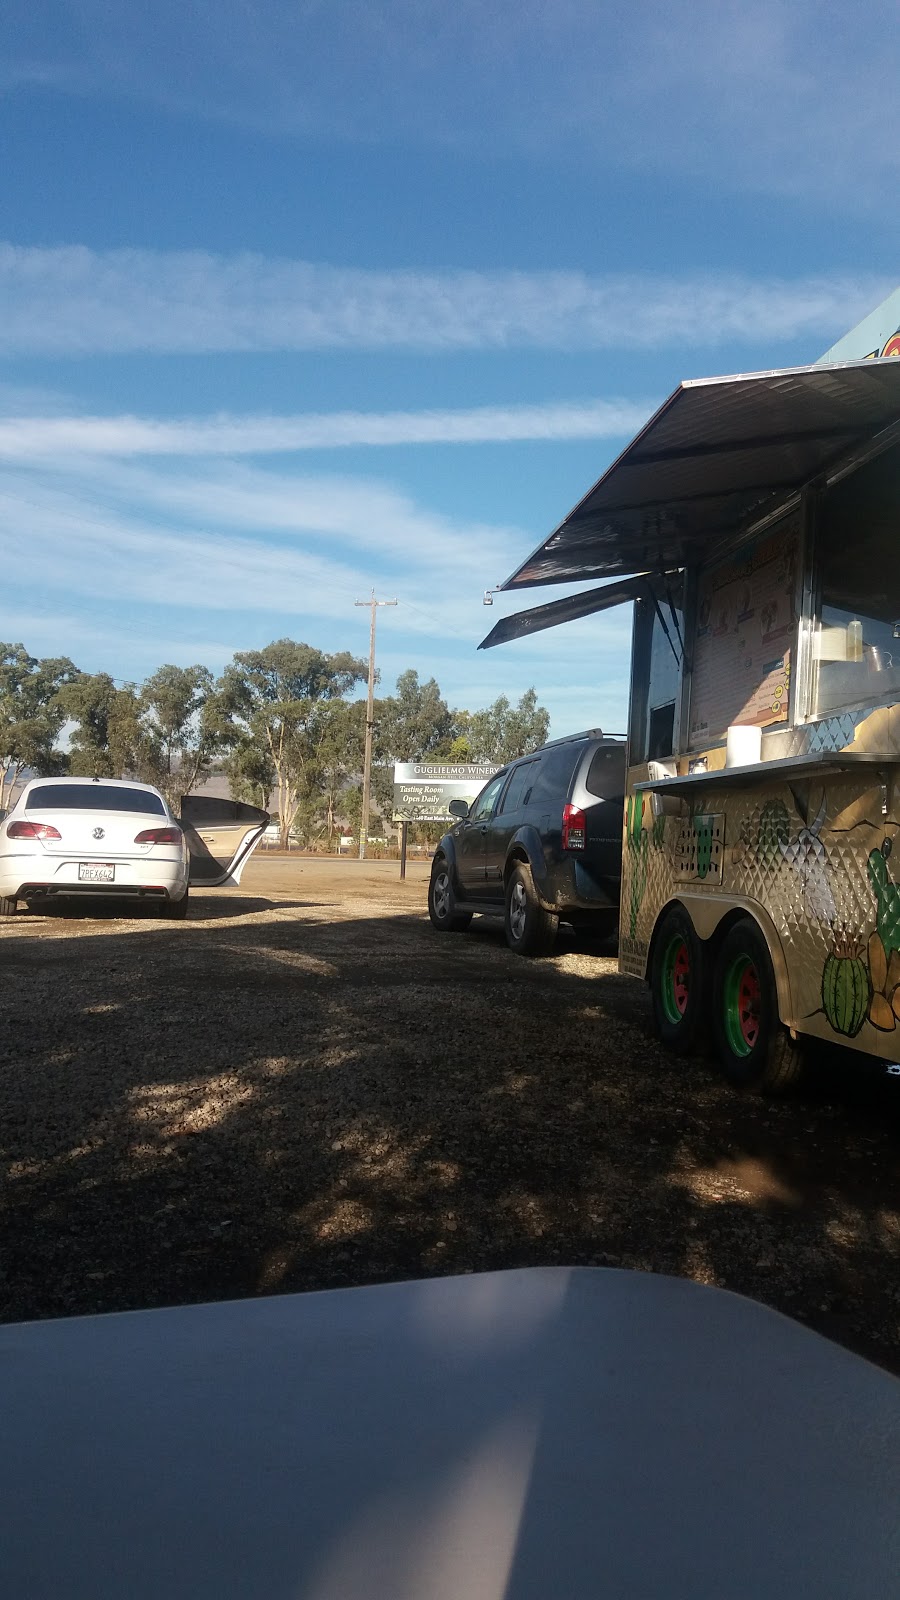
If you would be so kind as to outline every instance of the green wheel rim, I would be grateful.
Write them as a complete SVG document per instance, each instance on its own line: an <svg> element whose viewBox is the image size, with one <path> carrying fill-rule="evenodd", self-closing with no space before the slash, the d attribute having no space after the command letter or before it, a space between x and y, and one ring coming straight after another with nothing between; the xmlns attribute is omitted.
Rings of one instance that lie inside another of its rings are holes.
<svg viewBox="0 0 900 1600"><path fill-rule="evenodd" d="M669 1023L677 1025L683 1022L689 1000L691 975L690 964L690 954L686 941L680 934L676 934L669 941L663 954L661 998L664 1015Z"/></svg>
<svg viewBox="0 0 900 1600"><path fill-rule="evenodd" d="M736 1057L744 1058L750 1055L760 1037L762 1002L762 993L758 972L750 957L742 954L733 960L726 973L723 997L725 1034L729 1048Z"/></svg>

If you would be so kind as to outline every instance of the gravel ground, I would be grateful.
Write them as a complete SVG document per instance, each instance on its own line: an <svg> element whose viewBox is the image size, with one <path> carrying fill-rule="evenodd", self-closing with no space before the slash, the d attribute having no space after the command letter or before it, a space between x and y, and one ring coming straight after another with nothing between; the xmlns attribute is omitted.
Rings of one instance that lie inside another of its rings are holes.
<svg viewBox="0 0 900 1600"><path fill-rule="evenodd" d="M0 925L0 1055L4 1176L0 1316L10 1321L540 1263L608 1264L685 1275L759 1298L900 1372L900 1201L895 1083L864 1073L850 1058L821 1063L811 1084L786 1103L741 1098L720 1084L707 1061L669 1058L652 1039L647 990L569 935L555 959L531 964L508 953L497 925L477 922L466 936L435 935L423 912L428 867L416 862L401 885L396 863L326 862L255 856L238 890L195 897L187 922L20 915Z"/></svg>

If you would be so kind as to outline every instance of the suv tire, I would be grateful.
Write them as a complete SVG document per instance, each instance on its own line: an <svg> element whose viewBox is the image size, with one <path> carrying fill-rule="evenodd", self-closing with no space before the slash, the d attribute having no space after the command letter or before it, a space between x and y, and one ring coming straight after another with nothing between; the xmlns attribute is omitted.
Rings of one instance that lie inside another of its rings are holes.
<svg viewBox="0 0 900 1600"><path fill-rule="evenodd" d="M505 901L505 932L509 948L519 955L534 957L549 954L555 942L559 918L542 907L536 893L530 868L525 863L516 863L507 881Z"/></svg>
<svg viewBox="0 0 900 1600"><path fill-rule="evenodd" d="M449 862L443 857L437 857L433 863L428 895L428 910L432 925L438 932L461 932L468 928L472 920L472 913L456 910L456 897Z"/></svg>

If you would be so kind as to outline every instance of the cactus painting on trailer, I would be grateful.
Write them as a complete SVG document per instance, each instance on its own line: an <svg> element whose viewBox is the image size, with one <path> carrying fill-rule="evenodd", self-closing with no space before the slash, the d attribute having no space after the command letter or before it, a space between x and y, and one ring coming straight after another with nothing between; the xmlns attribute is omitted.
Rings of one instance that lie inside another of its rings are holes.
<svg viewBox="0 0 900 1600"><path fill-rule="evenodd" d="M826 960L822 978L822 1006L829 1023L834 1031L847 1037L855 1037L859 1032L867 1016L869 1005L869 974L859 945L847 936L841 936L835 942L834 948Z"/></svg>
<svg viewBox="0 0 900 1600"><path fill-rule="evenodd" d="M887 837L880 847L869 852L867 863L868 878L876 902L875 927L864 948L862 939L843 931L837 937L823 967L821 990L822 1009L834 1033L854 1039L867 1021L880 1032L894 1032L900 1019L900 886L891 880L887 864L891 854L891 840Z"/></svg>
<svg viewBox="0 0 900 1600"><path fill-rule="evenodd" d="M647 877L647 861L646 848L648 835L643 831L643 796L632 794L628 799L626 809L626 839L629 853L630 881L629 911L631 937L635 936L638 914L645 892Z"/></svg>
<svg viewBox="0 0 900 1600"><path fill-rule="evenodd" d="M876 928L869 940L868 948L871 995L868 1016L873 1026L883 1032L894 1031L900 1018L900 886L891 881L887 864L892 848L891 840L886 837L880 848L870 851L867 864L869 881L876 900Z"/></svg>

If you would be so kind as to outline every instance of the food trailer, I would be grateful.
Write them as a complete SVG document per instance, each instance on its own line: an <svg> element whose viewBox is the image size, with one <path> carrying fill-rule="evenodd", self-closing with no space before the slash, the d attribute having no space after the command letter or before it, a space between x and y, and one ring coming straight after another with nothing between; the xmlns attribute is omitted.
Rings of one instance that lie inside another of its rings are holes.
<svg viewBox="0 0 900 1600"><path fill-rule="evenodd" d="M502 586L506 589L600 577L616 581L501 620L483 642L484 648L631 600L634 608L619 970L649 981L657 1033L676 1052L697 1048L708 1035L729 1080L770 1093L794 1081L803 1039L828 1040L892 1063L900 1061L900 372L883 325L900 315L900 290L886 305L877 337L868 318L854 351L851 336L815 366L682 383L572 512Z"/></svg>

